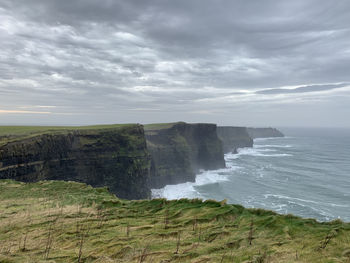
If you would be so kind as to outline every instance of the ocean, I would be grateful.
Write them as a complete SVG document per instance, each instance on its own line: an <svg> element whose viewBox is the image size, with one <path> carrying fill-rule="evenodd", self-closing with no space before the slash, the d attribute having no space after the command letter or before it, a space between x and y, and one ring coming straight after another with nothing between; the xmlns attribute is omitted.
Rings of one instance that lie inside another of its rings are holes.
<svg viewBox="0 0 350 263"><path fill-rule="evenodd" d="M168 185L161 189L152 189L153 197L163 197L168 199L191 198L196 198L222 200L226 198L228 203L237 204L252 208L262 208L275 211L281 214L292 214L307 218L314 218L320 221L327 221L339 219L350 223L350 130L342 129L282 129L279 129L287 136L283 138L277 138L255 139L253 148L243 148L238 150L238 154L225 154L227 168L218 170L202 171L196 177L196 181L174 185Z"/></svg>

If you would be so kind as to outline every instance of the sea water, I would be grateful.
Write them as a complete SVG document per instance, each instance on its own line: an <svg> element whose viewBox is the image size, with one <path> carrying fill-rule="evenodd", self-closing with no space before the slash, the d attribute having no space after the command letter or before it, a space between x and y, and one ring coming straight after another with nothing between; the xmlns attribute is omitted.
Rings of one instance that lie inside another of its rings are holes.
<svg viewBox="0 0 350 263"><path fill-rule="evenodd" d="M320 129L280 129L287 135L283 138L277 138L255 139L253 148L243 148L238 150L238 154L225 154L226 166L227 168L209 171L203 171L196 176L196 181L175 185L168 185L161 189L152 189L153 197L162 197L170 199L189 198L213 199L220 200L227 199L227 203L240 204L246 207L270 209L282 214L289 213L307 218L314 218L320 221L339 219L350 222L350 130Z"/></svg>

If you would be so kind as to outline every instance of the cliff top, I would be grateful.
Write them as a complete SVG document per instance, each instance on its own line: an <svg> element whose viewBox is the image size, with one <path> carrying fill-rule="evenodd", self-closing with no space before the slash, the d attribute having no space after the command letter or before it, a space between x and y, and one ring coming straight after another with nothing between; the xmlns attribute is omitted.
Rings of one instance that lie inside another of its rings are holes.
<svg viewBox="0 0 350 263"><path fill-rule="evenodd" d="M174 122L172 123L158 123L146 124L144 125L144 129L145 131L156 130L165 129L169 129L175 126L177 124L184 123L186 122Z"/></svg>
<svg viewBox="0 0 350 263"><path fill-rule="evenodd" d="M248 127L247 130L252 139L260 138L277 137L284 137L284 135L282 132L275 128L270 127L264 128L254 128Z"/></svg>
<svg viewBox="0 0 350 263"><path fill-rule="evenodd" d="M0 180L0 262L134 262L286 262L348 262L350 255L350 224L339 221L320 223L312 219L304 219L290 215L279 215L273 212L260 209L246 209L238 205L229 205L223 202L181 199L174 201L160 199L133 201L121 200L110 194L106 188L93 188L82 183L54 181L46 181L28 184L7 180Z"/></svg>
<svg viewBox="0 0 350 263"><path fill-rule="evenodd" d="M215 125L217 124L209 123L188 123L180 121L179 122L165 123L160 123L144 124L144 127L145 131L151 131L156 130L169 129L177 125Z"/></svg>
<svg viewBox="0 0 350 263"><path fill-rule="evenodd" d="M138 124L113 124L111 125L103 125L81 126L0 126L0 142L4 143L4 142L36 136L44 134L63 133L74 131L78 131L99 130L116 129L123 128L132 127Z"/></svg>

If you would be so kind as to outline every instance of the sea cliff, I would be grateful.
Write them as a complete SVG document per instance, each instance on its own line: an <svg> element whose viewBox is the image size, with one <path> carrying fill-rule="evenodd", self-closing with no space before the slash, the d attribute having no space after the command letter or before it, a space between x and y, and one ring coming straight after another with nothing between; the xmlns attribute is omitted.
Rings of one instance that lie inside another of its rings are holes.
<svg viewBox="0 0 350 263"><path fill-rule="evenodd" d="M144 186L148 185L150 166L150 157L146 147L143 126L136 125L118 125L70 128L57 128L51 127L34 129L13 127L13 129L7 127L8 133L0 136L0 179L12 179L25 182L34 182L42 180L69 180L86 183L96 187L107 186L113 193L122 198L131 199L150 198L150 190ZM7 130L3 126L2 131Z"/></svg>
<svg viewBox="0 0 350 263"><path fill-rule="evenodd" d="M216 131L216 124L190 124L182 122L176 123L145 125L145 130L147 147L152 157L150 188L160 188L168 184L174 184L194 181L196 173L201 169L208 170L221 168L225 167L224 155L223 154L222 143L218 137Z"/></svg>
<svg viewBox="0 0 350 263"><path fill-rule="evenodd" d="M284 137L284 134L275 128L247 128L247 130L249 134L252 139L261 138L278 137Z"/></svg>
<svg viewBox="0 0 350 263"><path fill-rule="evenodd" d="M217 128L217 132L218 136L222 142L223 143L223 147L224 153L230 153L228 152L237 153L237 148L249 147L253 147L253 140L248 133L247 128L245 127L220 126L219 126Z"/></svg>

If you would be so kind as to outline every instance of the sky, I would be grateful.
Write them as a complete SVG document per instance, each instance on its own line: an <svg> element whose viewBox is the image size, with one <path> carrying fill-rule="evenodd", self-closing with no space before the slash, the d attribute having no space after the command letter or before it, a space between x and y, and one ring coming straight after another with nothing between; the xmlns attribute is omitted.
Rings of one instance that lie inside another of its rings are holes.
<svg viewBox="0 0 350 263"><path fill-rule="evenodd" d="M220 125L247 126L302 127L350 127L350 0L250 0L74 0L70 1L54 0L0 0L0 125L75 125L121 123L145 123L183 121L216 123Z"/></svg>

